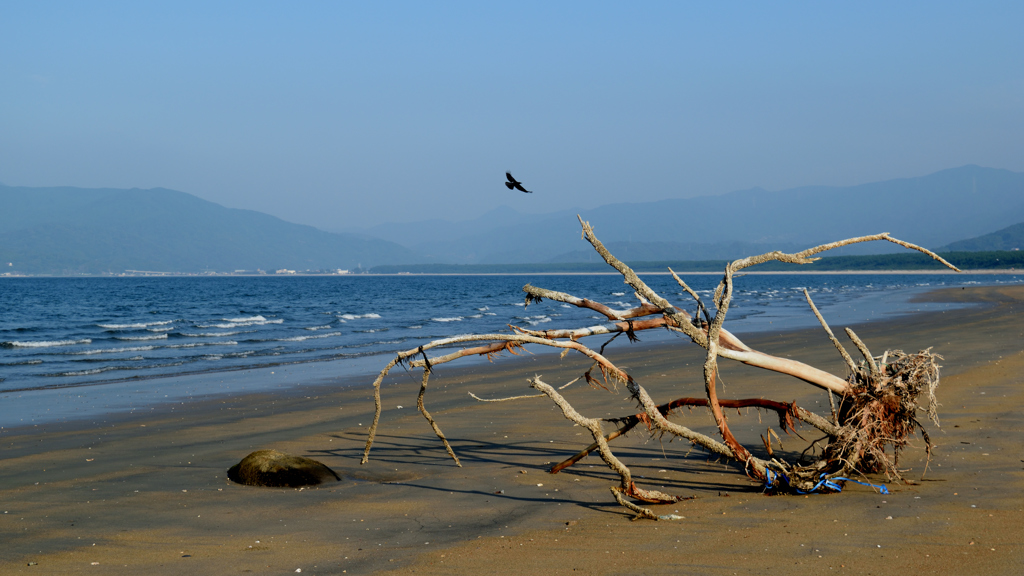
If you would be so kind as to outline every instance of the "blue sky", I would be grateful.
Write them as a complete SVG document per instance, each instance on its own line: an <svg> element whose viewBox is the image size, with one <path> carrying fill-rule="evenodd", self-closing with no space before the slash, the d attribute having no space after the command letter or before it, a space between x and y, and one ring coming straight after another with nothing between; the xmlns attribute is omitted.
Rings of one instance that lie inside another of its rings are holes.
<svg viewBox="0 0 1024 576"><path fill-rule="evenodd" d="M928 173L965 164L1024 170L1024 3L864 2L842 6L837 3L509 3L202 3L8 2L0 5L0 181L11 186L172 187L231 207L248 208L331 230L426 218L464 219L504 204L528 212L711 194L758 186L773 190L812 184L846 185ZM511 193L501 183L508 168L536 194Z"/></svg>

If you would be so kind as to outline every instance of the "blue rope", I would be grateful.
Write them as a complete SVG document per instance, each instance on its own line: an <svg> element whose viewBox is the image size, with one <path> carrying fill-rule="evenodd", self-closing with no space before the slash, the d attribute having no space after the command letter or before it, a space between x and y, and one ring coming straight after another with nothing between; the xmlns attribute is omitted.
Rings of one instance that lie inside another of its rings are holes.
<svg viewBox="0 0 1024 576"><path fill-rule="evenodd" d="M822 487L837 492L842 492L842 486L836 482L842 481L852 482L876 489L881 494L886 495L891 494L884 484L876 485L843 477L826 478L826 474L822 473L818 482L809 490L805 491L796 488L795 491L800 494L809 494L818 492ZM772 489L775 485L778 478L784 479L788 485L790 480L783 474L775 472L769 468L765 468L767 477L765 485L765 489Z"/></svg>
<svg viewBox="0 0 1024 576"><path fill-rule="evenodd" d="M875 485L870 483L853 480L848 478L840 477L836 477L831 480L836 480L852 482L862 485L870 487L878 490L880 494L886 495L891 494L887 488L884 484Z"/></svg>

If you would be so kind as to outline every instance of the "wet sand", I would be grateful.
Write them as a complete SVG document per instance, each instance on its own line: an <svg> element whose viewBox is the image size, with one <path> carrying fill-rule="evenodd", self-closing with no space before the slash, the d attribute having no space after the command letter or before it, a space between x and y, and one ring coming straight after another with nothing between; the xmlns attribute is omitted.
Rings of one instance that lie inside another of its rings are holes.
<svg viewBox="0 0 1024 576"><path fill-rule="evenodd" d="M714 460L682 443L635 433L611 445L645 485L696 499L656 508L661 513L678 513L685 520L633 522L608 492L618 479L594 456L554 476L545 470L591 442L544 398L485 404L468 397L468 391L487 398L530 393L525 378L539 373L551 384L565 383L587 368L580 359L538 354L465 369L445 364L433 376L426 403L464 463L456 467L415 408L419 377L397 370L383 389L385 412L369 464L358 464L374 406L369 388L342 387L343 382L303 386L286 393L250 395L161 406L147 414L1 431L0 440L0 574L284 574L422 573L426 574L575 573L778 574L840 572L855 574L1017 574L1024 566L1024 416L1024 287L943 290L929 295L933 300L983 302L980 306L854 327L872 350L933 348L945 357L939 391L941 430L929 428L936 447L929 472L915 485L888 484L888 497L852 483L839 495L766 496L733 464ZM614 343L607 354L637 378L657 401L702 394L700 349L682 340L674 346ZM318 459L342 475L343 481L305 490L244 487L226 480L226 469L254 449L271 448ZM796 402L827 415L827 397L817 389L785 377L723 362L724 398L763 397ZM765 352L792 357L841 375L843 364L819 329L749 337L746 343ZM588 417L636 413L624 390L607 392L576 383L565 396ZM752 411L729 416L739 440L761 456L759 437L776 417ZM908 478L921 479L925 455L919 442L900 459ZM713 434L713 421L699 408L676 417L690 427ZM800 438L783 436L785 454L792 458L808 445ZM812 428L799 428L808 441L817 438Z"/></svg>

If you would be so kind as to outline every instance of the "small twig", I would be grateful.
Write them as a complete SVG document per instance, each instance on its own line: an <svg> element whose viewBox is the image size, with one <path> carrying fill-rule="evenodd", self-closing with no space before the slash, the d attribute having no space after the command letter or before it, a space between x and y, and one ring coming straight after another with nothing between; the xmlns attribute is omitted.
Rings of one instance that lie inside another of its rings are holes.
<svg viewBox="0 0 1024 576"><path fill-rule="evenodd" d="M836 338L825 320L815 305L806 288L802 291L810 307L824 329L829 338L846 363L852 374L856 369L856 364L837 338ZM830 402L832 401L830 390ZM833 406L833 414L835 412Z"/></svg>
<svg viewBox="0 0 1024 576"><path fill-rule="evenodd" d="M478 397L473 392L468 392L469 395L476 400L482 402L501 402L508 401L531 398L536 398L543 397L543 394L525 395L516 396L492 399L487 399Z"/></svg>
<svg viewBox="0 0 1024 576"><path fill-rule="evenodd" d="M693 290L669 267L668 269L676 281L696 302L698 306L698 313L702 311L706 321L710 326L711 322L711 318L707 309L704 305L699 295ZM694 315L695 320L696 322L696 314Z"/></svg>
<svg viewBox="0 0 1024 576"><path fill-rule="evenodd" d="M837 427L839 424L838 419L838 415L833 395L831 390L827 391L833 422Z"/></svg>
<svg viewBox="0 0 1024 576"><path fill-rule="evenodd" d="M853 342L865 359L870 371L871 375L875 377L879 376L880 372L870 351L853 330L848 327L845 330L848 336Z"/></svg>

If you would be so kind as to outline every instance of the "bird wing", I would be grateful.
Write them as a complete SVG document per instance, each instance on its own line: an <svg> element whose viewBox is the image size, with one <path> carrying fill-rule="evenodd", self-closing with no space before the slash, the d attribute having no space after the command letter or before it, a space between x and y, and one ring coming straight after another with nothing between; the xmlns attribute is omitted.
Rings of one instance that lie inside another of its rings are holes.
<svg viewBox="0 0 1024 576"><path fill-rule="evenodd" d="M518 182L514 184L515 188L525 193L532 193L532 192L525 189L521 184L521 183Z"/></svg>
<svg viewBox="0 0 1024 576"><path fill-rule="evenodd" d="M505 182L507 183L504 183L508 189L512 190L515 186L514 184L510 182Z"/></svg>
<svg viewBox="0 0 1024 576"><path fill-rule="evenodd" d="M506 171L506 176L508 181L513 184L518 184L518 183L514 178L509 171Z"/></svg>

